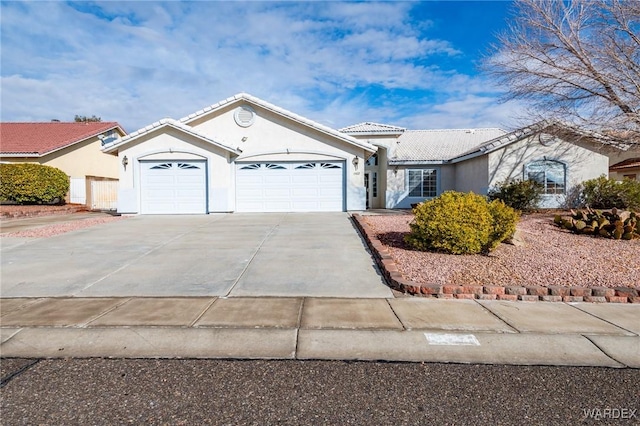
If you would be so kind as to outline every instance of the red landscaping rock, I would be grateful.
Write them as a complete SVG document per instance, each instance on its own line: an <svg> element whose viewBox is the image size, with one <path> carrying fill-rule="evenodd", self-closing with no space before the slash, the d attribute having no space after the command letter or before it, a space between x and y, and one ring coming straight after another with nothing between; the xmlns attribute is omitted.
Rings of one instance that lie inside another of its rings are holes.
<svg viewBox="0 0 640 426"><path fill-rule="evenodd" d="M628 299L628 297L618 296L614 296L610 297L606 297L606 300L611 303L627 303Z"/></svg>
<svg viewBox="0 0 640 426"><path fill-rule="evenodd" d="M465 294L459 293L454 296L458 299L470 299L472 300L476 298L476 295L474 294Z"/></svg>
<svg viewBox="0 0 640 426"><path fill-rule="evenodd" d="M505 287L505 293L508 295L526 295L528 290L524 287L512 286L508 286L510 287Z"/></svg>
<svg viewBox="0 0 640 426"><path fill-rule="evenodd" d="M579 296L583 297L587 296L591 296L592 292L593 291L589 288L579 287L571 287L570 290L570 295L573 296Z"/></svg>
<svg viewBox="0 0 640 426"><path fill-rule="evenodd" d="M599 297L615 296L615 289L606 287L593 287L591 288L592 292L592 296Z"/></svg>
<svg viewBox="0 0 640 426"><path fill-rule="evenodd" d="M541 296L545 296L549 293L546 287L538 286L528 286L530 287L526 287L527 294L530 295Z"/></svg>
<svg viewBox="0 0 640 426"><path fill-rule="evenodd" d="M518 295L502 294L498 294L496 295L498 300L517 301L518 299Z"/></svg>
<svg viewBox="0 0 640 426"><path fill-rule="evenodd" d="M585 296L584 299L585 302L600 303L605 303L607 302L607 298L603 296Z"/></svg>
<svg viewBox="0 0 640 426"><path fill-rule="evenodd" d="M504 296L505 292L505 288L502 286L484 286L483 290L485 294L494 295L503 294Z"/></svg>
<svg viewBox="0 0 640 426"><path fill-rule="evenodd" d="M550 294L550 295L557 296L562 296L560 297L569 296L570 294L570 289L569 287L557 286L550 286L548 287Z"/></svg>
<svg viewBox="0 0 640 426"><path fill-rule="evenodd" d="M540 297L536 295L518 295L518 300L530 302L539 301L540 299Z"/></svg>
<svg viewBox="0 0 640 426"><path fill-rule="evenodd" d="M498 294L481 294L476 296L480 300L497 300Z"/></svg>

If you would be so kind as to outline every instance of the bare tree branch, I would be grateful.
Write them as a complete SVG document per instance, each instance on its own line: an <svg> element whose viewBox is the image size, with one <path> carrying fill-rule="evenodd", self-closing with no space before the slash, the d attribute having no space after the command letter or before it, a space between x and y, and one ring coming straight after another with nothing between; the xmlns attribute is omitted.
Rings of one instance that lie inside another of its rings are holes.
<svg viewBox="0 0 640 426"><path fill-rule="evenodd" d="M589 133L604 135L618 143L640 146L640 2L632 0L516 0L515 15L507 30L500 35L489 56L483 61L482 69L495 79L498 84L508 88L503 100L525 100L530 107L529 114L538 119L563 123L573 132L579 129Z"/></svg>

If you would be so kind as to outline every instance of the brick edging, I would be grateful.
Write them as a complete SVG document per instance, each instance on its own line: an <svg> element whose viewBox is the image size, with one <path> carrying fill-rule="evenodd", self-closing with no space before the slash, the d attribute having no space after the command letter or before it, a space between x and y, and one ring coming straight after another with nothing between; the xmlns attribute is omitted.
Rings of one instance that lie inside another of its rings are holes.
<svg viewBox="0 0 640 426"><path fill-rule="evenodd" d="M621 287L611 288L606 287L524 286L476 285L456 285L422 284L405 279L386 247L359 214L352 214L355 224L365 240L380 270L386 279L390 287L398 291L416 296L450 299L464 299L526 301L573 302L640 303L640 288Z"/></svg>
<svg viewBox="0 0 640 426"><path fill-rule="evenodd" d="M49 216L73 214L74 213L89 211L86 205L73 205L54 210L47 210L29 209L11 212L7 211L3 211L0 207L0 219L17 219Z"/></svg>

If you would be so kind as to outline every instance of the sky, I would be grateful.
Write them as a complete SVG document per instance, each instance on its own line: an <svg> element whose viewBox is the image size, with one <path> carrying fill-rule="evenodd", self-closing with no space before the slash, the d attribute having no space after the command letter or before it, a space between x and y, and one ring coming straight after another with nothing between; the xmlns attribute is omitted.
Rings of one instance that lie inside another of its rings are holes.
<svg viewBox="0 0 640 426"><path fill-rule="evenodd" d="M497 33L506 28L512 6L509 1L331 2L204 1L188 2L127 1L80 2L42 1L10 2L0 2L0 117L2 121L73 121L74 115L99 116L104 121L118 121L129 133L166 117L178 119L242 91L335 129L366 121L417 129L498 127L513 129L520 105L500 102L501 90L476 68L479 60L488 53Z"/></svg>

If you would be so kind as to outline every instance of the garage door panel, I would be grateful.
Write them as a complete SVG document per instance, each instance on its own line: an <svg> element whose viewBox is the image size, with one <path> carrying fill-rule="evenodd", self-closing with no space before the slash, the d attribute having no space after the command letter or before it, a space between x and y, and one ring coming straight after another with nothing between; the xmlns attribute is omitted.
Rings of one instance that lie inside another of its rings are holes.
<svg viewBox="0 0 640 426"><path fill-rule="evenodd" d="M141 162L141 213L146 214L206 214L206 163L195 161L181 161L177 162L167 161L159 161L157 162Z"/></svg>
<svg viewBox="0 0 640 426"><path fill-rule="evenodd" d="M238 164L236 174L236 210L242 212L335 211L344 211L344 191L343 162L284 162L282 163L266 163Z"/></svg>

